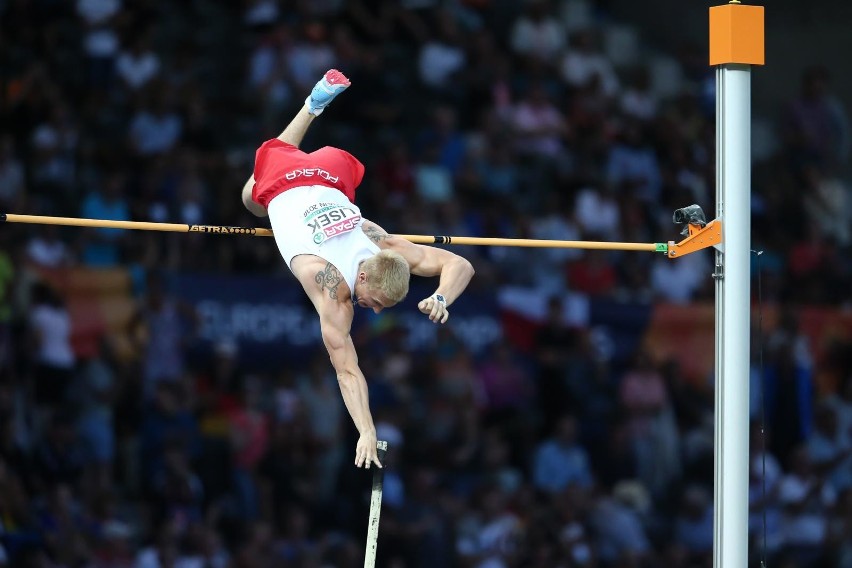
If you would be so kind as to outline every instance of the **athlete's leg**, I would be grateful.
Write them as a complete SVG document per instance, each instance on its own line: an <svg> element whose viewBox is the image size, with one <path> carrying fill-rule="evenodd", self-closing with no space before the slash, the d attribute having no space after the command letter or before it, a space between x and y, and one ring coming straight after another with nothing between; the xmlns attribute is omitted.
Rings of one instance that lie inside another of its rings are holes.
<svg viewBox="0 0 852 568"><path fill-rule="evenodd" d="M305 135L310 125L317 116L310 113L307 105L304 105L284 130L277 138L283 142L298 147ZM254 175L252 174L245 184L242 191L242 199L243 203L250 212L257 216L266 216L266 212L264 208L253 201L252 194L255 183Z"/></svg>
<svg viewBox="0 0 852 568"><path fill-rule="evenodd" d="M346 89L350 84L349 79L339 71L333 69L326 72L322 79L318 81L307 98L303 106L283 131L277 138L283 142L298 147L301 143L308 129L315 118L320 115L327 106L333 101L335 97ZM266 216L265 210L259 205L252 201L252 192L255 182L253 174L247 181L242 190L242 200L245 206L256 216Z"/></svg>
<svg viewBox="0 0 852 568"><path fill-rule="evenodd" d="M307 105L304 105L277 138L283 142L298 147L301 143L308 129L313 121L317 116L310 113Z"/></svg>
<svg viewBox="0 0 852 568"><path fill-rule="evenodd" d="M279 140L297 147L300 145L310 125L316 117L320 115L336 96L345 90L350 84L349 79L339 71L333 69L326 72L322 79L318 81L305 101L305 105L300 110L291 122L278 137Z"/></svg>

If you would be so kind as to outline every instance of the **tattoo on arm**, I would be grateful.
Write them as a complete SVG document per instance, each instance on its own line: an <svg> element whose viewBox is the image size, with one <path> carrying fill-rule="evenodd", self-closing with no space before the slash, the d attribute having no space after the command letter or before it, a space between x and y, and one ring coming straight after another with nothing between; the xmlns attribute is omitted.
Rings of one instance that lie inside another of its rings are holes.
<svg viewBox="0 0 852 568"><path fill-rule="evenodd" d="M328 289L329 295L332 299L338 299L337 287L343 279L341 274L331 263L327 263L325 269L318 272L315 277L315 281L320 285L321 290Z"/></svg>
<svg viewBox="0 0 852 568"><path fill-rule="evenodd" d="M383 240L389 238L389 235L382 230L376 227L371 226L363 229L366 236L371 239L374 243L378 243Z"/></svg>

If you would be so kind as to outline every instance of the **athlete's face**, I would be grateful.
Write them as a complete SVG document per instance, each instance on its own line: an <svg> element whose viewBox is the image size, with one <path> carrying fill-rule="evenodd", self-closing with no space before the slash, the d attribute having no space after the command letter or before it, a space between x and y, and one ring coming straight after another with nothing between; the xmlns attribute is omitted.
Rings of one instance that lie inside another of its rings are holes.
<svg viewBox="0 0 852 568"><path fill-rule="evenodd" d="M355 297L353 301L357 305L364 308L372 309L376 314L380 313L383 309L391 307L394 305L381 291L371 288L366 281L359 278L359 281L356 283L354 293Z"/></svg>

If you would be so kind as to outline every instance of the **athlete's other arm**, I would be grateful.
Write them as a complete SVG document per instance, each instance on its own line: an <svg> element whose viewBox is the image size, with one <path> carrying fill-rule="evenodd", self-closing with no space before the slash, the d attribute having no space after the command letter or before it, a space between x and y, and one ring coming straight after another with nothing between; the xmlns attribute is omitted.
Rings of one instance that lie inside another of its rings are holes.
<svg viewBox="0 0 852 568"><path fill-rule="evenodd" d="M449 317L448 307L464 292L475 272L473 267L468 260L447 250L429 246L413 244L409 241L400 238L395 245L409 264L412 274L425 277L440 276L439 284L433 295L420 301L418 307L422 313L427 314L430 320L436 323L445 323ZM438 300L439 296L443 297L444 303Z"/></svg>
<svg viewBox="0 0 852 568"><path fill-rule="evenodd" d="M331 299L323 299L317 306L320 316L322 338L336 372L339 387L346 407L359 433L359 439L356 446L355 465L361 468L363 464L368 470L373 463L381 467L377 452L376 431L369 406L369 398L366 380L358 364L358 358L350 334L354 308L351 303L344 303Z"/></svg>
<svg viewBox="0 0 852 568"><path fill-rule="evenodd" d="M431 321L445 323L449 316L448 307L464 292L475 272L473 267L468 260L447 250L424 245L417 245L405 239L388 234L380 226L366 220L363 227L365 234L382 248L388 248L398 252L407 260L412 274L427 277L440 276L439 284L433 295L419 302L418 307L420 311L428 315ZM436 296L442 296L445 303L438 301Z"/></svg>

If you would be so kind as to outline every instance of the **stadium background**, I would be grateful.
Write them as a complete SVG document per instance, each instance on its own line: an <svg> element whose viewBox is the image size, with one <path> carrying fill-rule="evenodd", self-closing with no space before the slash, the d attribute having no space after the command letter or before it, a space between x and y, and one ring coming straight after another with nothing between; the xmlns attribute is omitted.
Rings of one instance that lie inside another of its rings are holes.
<svg viewBox="0 0 852 568"><path fill-rule="evenodd" d="M258 144L281 131L317 78L330 66L347 72L354 84L315 124L303 146L339 145L357 155L368 167L357 201L367 215L391 232L654 242L679 239L671 211L694 202L713 215L714 73L706 64L706 6L664 2L429 0L294 1L4 0L0 10L0 211L21 213L234 225L264 224L243 210L238 198ZM0 226L0 566L359 566L363 557L369 475L349 465L355 436L318 337L316 321L269 239L15 226ZM381 567L707 566L712 547L712 297L709 252L671 261L651 254L456 248L474 263L478 274L445 328L436 329L410 307L431 285L416 278L407 306L379 315L359 313L353 333L368 380L379 437L391 441L379 546ZM752 403L751 552L777 566L852 566L852 350L848 98L846 4L782 2L767 8L767 67L754 71L753 249L765 252L754 264ZM764 408L769 435L758 435Z"/></svg>

